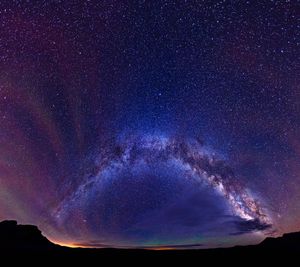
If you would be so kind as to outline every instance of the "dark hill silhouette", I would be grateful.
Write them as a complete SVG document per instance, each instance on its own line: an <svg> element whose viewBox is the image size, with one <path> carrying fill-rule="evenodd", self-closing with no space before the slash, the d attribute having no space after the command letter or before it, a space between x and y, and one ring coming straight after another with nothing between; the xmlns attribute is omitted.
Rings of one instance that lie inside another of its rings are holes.
<svg viewBox="0 0 300 267"><path fill-rule="evenodd" d="M36 226L30 225L18 225L16 221L4 221L0 223L0 250L20 250L18 251L26 250L34 250L39 251L51 249L55 249L55 245L49 241L46 237L43 236L41 232Z"/></svg>
<svg viewBox="0 0 300 267"><path fill-rule="evenodd" d="M69 259L82 259L84 258L117 260L128 258L135 259L140 257L155 258L159 257L161 259L177 262L177 260L184 260L210 259L211 261L223 259L234 259L241 258L246 261L260 259L262 255L273 259L281 255L300 255L300 232L285 234L281 237L275 238L267 238L258 245L244 246L239 246L230 248L208 249L176 250L160 251L136 249L116 249L72 248L64 247L51 243L47 238L43 236L41 232L36 226L28 225L18 225L16 221L4 221L0 223L0 256L8 256L12 258L18 255L36 257L40 255L46 256L43 259L59 256L60 257L69 257Z"/></svg>

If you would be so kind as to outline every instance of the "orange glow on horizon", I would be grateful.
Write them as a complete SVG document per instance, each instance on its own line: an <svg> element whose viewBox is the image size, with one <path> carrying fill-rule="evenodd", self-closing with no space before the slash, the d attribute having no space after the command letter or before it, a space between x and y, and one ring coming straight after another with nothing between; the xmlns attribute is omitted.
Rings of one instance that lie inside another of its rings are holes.
<svg viewBox="0 0 300 267"><path fill-rule="evenodd" d="M135 247L98 247L79 245L75 244L61 241L57 241L50 239L49 240L49 241L55 244L63 247L76 248L82 248L99 249L107 248L116 249L139 249L144 250L161 251L172 250L176 250L176 248L170 247L143 247L139 248Z"/></svg>

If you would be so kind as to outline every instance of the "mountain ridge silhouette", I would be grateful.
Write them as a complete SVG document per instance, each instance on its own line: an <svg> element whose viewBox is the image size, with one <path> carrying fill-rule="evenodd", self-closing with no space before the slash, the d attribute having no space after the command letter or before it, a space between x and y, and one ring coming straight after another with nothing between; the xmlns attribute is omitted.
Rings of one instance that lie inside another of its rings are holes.
<svg viewBox="0 0 300 267"><path fill-rule="evenodd" d="M288 254L300 255L300 232L288 233L276 238L268 237L260 243L256 245L238 246L227 248L205 249L184 249L164 250L130 249L98 248L73 248L60 246L49 241L35 225L20 225L15 221L2 221L0 224L0 255L19 255L34 256L38 255L67 257L71 256L72 259L79 259L89 257L102 259L109 258L109 259L129 257L163 257L175 260L179 257L182 259L195 259L201 256L202 259L230 258L235 259L238 257L245 257L250 256L254 258L261 255L275 257L279 255Z"/></svg>

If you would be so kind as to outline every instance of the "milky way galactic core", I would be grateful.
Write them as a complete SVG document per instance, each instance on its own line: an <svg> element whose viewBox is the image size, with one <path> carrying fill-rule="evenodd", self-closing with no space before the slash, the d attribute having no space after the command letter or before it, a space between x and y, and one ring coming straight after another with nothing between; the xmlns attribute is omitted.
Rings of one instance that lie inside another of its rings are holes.
<svg viewBox="0 0 300 267"><path fill-rule="evenodd" d="M14 219L21 223L37 225L51 241L70 246L170 249L183 248L205 248L258 243L267 236L275 236L300 229L300 75L299 5L298 1L165 1L18 1L0 1L0 220Z"/></svg>

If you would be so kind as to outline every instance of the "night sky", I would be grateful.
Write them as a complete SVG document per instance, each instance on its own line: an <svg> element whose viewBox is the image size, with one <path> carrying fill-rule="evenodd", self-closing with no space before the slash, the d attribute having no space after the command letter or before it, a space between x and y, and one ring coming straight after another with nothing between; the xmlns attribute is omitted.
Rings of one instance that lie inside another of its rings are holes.
<svg viewBox="0 0 300 267"><path fill-rule="evenodd" d="M277 236L287 232L300 230L300 6L297 0L223 1L45 1L4 1L0 1L0 220L15 219L21 223L36 224L50 240L66 245L102 247L202 248L256 243L268 236Z"/></svg>

